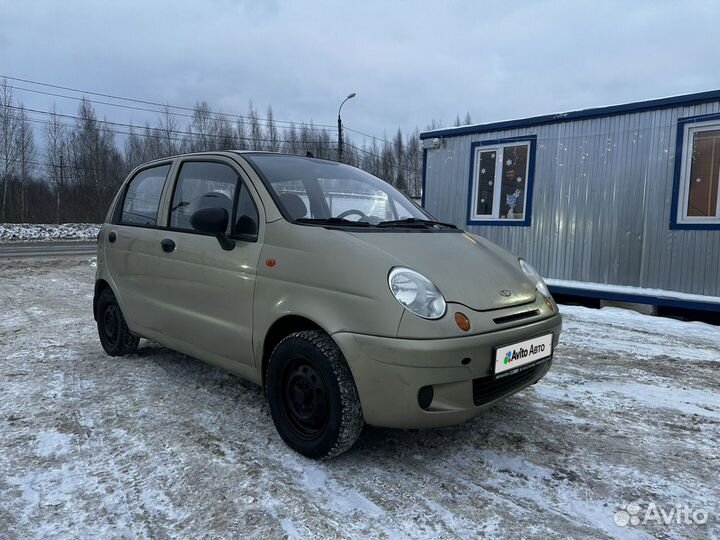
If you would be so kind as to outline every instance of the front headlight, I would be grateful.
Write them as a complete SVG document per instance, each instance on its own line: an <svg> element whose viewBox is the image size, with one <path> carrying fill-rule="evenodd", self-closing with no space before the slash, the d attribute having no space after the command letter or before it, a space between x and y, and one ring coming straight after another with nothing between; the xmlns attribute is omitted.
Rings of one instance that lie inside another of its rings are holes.
<svg viewBox="0 0 720 540"><path fill-rule="evenodd" d="M537 290L543 294L546 298L552 298L551 294L547 286L540 275L538 274L536 270L525 261L523 259L519 259L520 266L525 274L535 285Z"/></svg>
<svg viewBox="0 0 720 540"><path fill-rule="evenodd" d="M391 270L388 277L388 282L391 292L401 305L420 317L428 319L440 319L446 312L446 302L442 294L431 281L417 272L403 267L396 267Z"/></svg>

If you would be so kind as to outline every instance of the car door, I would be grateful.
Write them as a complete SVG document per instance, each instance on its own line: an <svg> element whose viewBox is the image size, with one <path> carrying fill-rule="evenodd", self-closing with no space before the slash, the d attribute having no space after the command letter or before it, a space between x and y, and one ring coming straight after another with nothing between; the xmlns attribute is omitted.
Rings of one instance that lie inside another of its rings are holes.
<svg viewBox="0 0 720 540"><path fill-rule="evenodd" d="M107 227L106 240L103 244L107 270L113 283L114 291L121 305L130 329L142 335L161 330L165 310L162 297L158 293L158 276L154 271L157 262L162 253L160 246L162 231L158 228L164 216L162 201L168 190L167 182L172 166L172 160L164 163L154 164L138 171L124 187L119 197L110 223Z"/></svg>
<svg viewBox="0 0 720 540"><path fill-rule="evenodd" d="M155 270L160 280L159 284L167 311L164 329L165 335L184 346L178 347L187 353L241 372L254 364L252 345L252 309L258 260L260 256L263 220L258 212L262 210L257 193L232 160L221 157L209 159L187 158L179 162L169 207L167 227L159 241L164 250ZM230 218L225 234L234 241L233 249L225 250L216 237L192 229L191 220L194 211L213 207L225 208Z"/></svg>

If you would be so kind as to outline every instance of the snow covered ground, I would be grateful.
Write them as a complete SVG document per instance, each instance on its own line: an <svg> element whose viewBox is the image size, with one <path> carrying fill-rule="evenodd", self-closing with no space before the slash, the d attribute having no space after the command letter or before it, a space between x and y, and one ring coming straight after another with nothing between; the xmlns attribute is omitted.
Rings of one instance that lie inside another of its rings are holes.
<svg viewBox="0 0 720 540"><path fill-rule="evenodd" d="M355 449L331 462L312 462L290 451L275 434L261 390L225 372L144 341L138 354L117 360L104 355L95 334L91 310L93 269L87 259L0 261L0 536L4 538L206 538L427 537L549 538L554 537L707 538L720 536L720 448L720 328L645 316L619 309L596 310L563 306L565 330L553 369L544 380L461 426L425 431L367 429ZM617 526L613 515L631 501L669 511L674 505L707 512L706 525L676 523Z"/></svg>
<svg viewBox="0 0 720 540"><path fill-rule="evenodd" d="M56 224L17 224L5 223L0 225L0 242L17 241L36 241L59 240L80 240L95 241L100 225L96 224L78 223Z"/></svg>

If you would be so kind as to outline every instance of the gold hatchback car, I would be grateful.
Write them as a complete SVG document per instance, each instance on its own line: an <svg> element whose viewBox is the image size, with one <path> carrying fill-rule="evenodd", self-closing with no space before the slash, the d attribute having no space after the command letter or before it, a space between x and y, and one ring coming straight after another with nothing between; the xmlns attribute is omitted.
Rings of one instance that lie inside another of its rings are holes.
<svg viewBox="0 0 720 540"><path fill-rule="evenodd" d="M397 428L425 428L459 423L477 414L485 407L538 381L549 369L561 329L561 316L543 280L528 263L482 238L437 220L387 183L356 168L327 160L262 152L213 152L172 157L148 163L132 172L115 197L99 236L94 314L103 348L112 356L134 353L141 337L224 368L264 387L272 417L280 436L293 449L311 458L330 458L352 447L365 424Z"/></svg>

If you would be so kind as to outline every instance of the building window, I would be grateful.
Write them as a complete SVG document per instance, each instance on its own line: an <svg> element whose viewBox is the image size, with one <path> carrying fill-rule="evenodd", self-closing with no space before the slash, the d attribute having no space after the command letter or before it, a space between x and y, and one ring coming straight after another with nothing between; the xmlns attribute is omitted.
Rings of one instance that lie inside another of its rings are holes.
<svg viewBox="0 0 720 540"><path fill-rule="evenodd" d="M534 163L535 137L497 140L473 143L471 155L471 195L468 224L509 225L529 225L532 181Z"/></svg>
<svg viewBox="0 0 720 540"><path fill-rule="evenodd" d="M680 165L677 217L676 225L720 225L720 120L701 122L681 123L682 136L681 167Z"/></svg>

